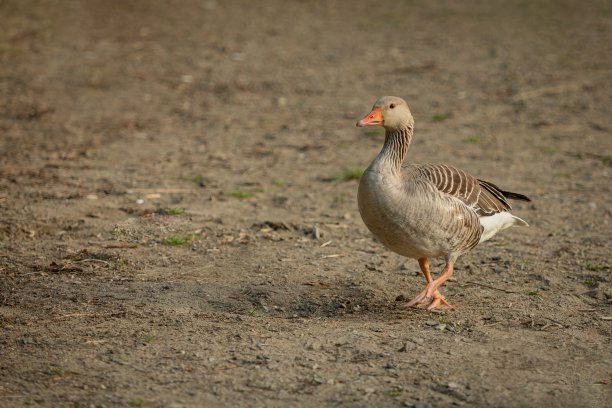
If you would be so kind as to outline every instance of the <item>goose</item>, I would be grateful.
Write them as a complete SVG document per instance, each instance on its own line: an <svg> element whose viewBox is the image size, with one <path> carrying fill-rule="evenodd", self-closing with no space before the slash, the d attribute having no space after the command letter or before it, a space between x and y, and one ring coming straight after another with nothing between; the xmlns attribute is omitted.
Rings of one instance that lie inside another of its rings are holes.
<svg viewBox="0 0 612 408"><path fill-rule="evenodd" d="M474 177L463 170L444 164L403 164L413 136L414 121L408 105L401 97L386 96L378 99L370 112L357 122L357 127L380 126L385 127L385 141L382 149L362 175L358 189L358 206L363 222L385 247L403 256L416 259L427 282L426 287L413 299L403 304L403 308L446 309L453 308L439 291L440 286L450 278L457 258L501 231L514 225L528 226L527 222L510 213L511 207L507 199L530 201L525 195L502 190L494 184ZM429 258L445 257L445 265L439 277L432 279L429 266Z"/></svg>

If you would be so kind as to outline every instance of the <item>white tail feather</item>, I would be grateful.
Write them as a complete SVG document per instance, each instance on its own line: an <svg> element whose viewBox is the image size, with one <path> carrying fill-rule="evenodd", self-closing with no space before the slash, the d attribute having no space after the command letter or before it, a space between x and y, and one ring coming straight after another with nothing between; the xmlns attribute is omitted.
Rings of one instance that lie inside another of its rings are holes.
<svg viewBox="0 0 612 408"><path fill-rule="evenodd" d="M489 216L479 217L479 220L484 229L479 242L483 242L491 238L500 231L510 227L515 224L521 226L528 226L528 223L520 218L515 216L508 212L502 212Z"/></svg>

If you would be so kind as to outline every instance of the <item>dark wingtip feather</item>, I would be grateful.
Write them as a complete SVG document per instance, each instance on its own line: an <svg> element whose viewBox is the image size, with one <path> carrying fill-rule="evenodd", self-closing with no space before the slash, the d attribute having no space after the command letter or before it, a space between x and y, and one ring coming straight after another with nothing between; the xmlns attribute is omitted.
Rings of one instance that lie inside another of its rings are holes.
<svg viewBox="0 0 612 408"><path fill-rule="evenodd" d="M509 207L506 209L511 209L511 205L507 202L506 197L501 189L494 184L486 181L484 180L478 179L480 185L502 203L503 205Z"/></svg>
<svg viewBox="0 0 612 408"><path fill-rule="evenodd" d="M530 198L522 194L518 193L511 192L505 191L501 191L503 195L507 198L512 199L526 201L530 202L531 200Z"/></svg>

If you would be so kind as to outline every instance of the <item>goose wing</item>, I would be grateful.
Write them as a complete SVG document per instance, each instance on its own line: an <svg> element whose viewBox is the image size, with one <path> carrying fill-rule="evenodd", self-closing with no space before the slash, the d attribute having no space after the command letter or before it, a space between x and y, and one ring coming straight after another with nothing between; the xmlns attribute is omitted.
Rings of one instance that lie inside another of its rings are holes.
<svg viewBox="0 0 612 408"><path fill-rule="evenodd" d="M511 210L511 207L507 200L509 198L530 201L529 198L521 194L504 191L492 183L475 178L466 172L455 167L442 164L425 164L415 166L414 170L420 177L424 178L440 191L456 198L460 200L475 211L478 216L490 216L499 213Z"/></svg>

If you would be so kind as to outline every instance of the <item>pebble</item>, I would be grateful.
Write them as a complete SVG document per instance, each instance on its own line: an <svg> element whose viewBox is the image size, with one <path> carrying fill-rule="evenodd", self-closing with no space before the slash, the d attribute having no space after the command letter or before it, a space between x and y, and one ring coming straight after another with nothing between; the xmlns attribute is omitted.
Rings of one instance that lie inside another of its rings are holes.
<svg viewBox="0 0 612 408"><path fill-rule="evenodd" d="M453 389L461 388L459 387L461 386L457 383L453 382L449 382L446 384L448 388Z"/></svg>
<svg viewBox="0 0 612 408"><path fill-rule="evenodd" d="M276 97L276 102L277 106L281 107L285 107L287 105L288 101L288 100L286 97L282 96L277 98Z"/></svg>
<svg viewBox="0 0 612 408"><path fill-rule="evenodd" d="M434 320L429 320L425 321L425 323L427 326L437 326L439 324L438 321Z"/></svg>
<svg viewBox="0 0 612 408"><path fill-rule="evenodd" d="M413 349L415 346L411 344L407 343L403 343L401 347L398 350L398 352L406 352Z"/></svg>

